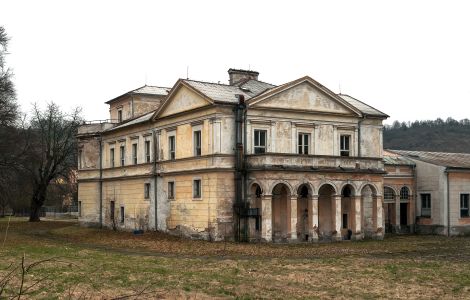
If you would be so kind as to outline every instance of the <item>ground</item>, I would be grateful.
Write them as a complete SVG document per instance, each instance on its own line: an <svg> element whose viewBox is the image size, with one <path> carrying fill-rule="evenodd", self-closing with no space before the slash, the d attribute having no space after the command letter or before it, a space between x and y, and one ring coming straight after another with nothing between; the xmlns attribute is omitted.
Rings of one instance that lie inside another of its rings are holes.
<svg viewBox="0 0 470 300"><path fill-rule="evenodd" d="M436 236L391 236L382 241L368 241L318 244L254 244L216 243L201 241L192 241L151 232L136 236L131 233L85 228L81 228L73 221L43 221L39 223L29 223L24 219L14 219L2 218L0 222L0 290L6 282L1 298L18 292L21 282L21 262L24 254L26 267L35 262L25 273L23 288L27 294L25 298L63 298L67 299L112 298L126 299L167 298L173 299L236 298L250 299L255 298L362 298L468 298L470 294L470 237L451 238Z"/></svg>

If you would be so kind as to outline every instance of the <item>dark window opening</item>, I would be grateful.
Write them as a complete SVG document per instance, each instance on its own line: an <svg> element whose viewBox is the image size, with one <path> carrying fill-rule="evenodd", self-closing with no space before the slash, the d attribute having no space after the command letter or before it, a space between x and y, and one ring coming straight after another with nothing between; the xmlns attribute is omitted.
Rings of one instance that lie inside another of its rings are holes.
<svg viewBox="0 0 470 300"><path fill-rule="evenodd" d="M137 144L135 143L136 144L132 144L132 150L133 164L137 164Z"/></svg>
<svg viewBox="0 0 470 300"><path fill-rule="evenodd" d="M125 162L125 148L124 146L120 146L120 165L123 166L124 166Z"/></svg>
<svg viewBox="0 0 470 300"><path fill-rule="evenodd" d="M175 136L170 136L169 139L169 158L170 160L174 160L175 158Z"/></svg>
<svg viewBox="0 0 470 300"><path fill-rule="evenodd" d="M201 198L201 180L199 179L197 179L193 181L193 198Z"/></svg>
<svg viewBox="0 0 470 300"><path fill-rule="evenodd" d="M460 197L460 217L463 218L470 217L469 210L469 198L470 198L469 194L461 194Z"/></svg>
<svg viewBox="0 0 470 300"><path fill-rule="evenodd" d="M409 191L408 187L405 186L400 189L400 200L408 200L409 198Z"/></svg>
<svg viewBox="0 0 470 300"><path fill-rule="evenodd" d="M174 182L168 182L168 199L174 199Z"/></svg>
<svg viewBox="0 0 470 300"><path fill-rule="evenodd" d="M118 121L119 123L122 122L122 110L118 110Z"/></svg>
<svg viewBox="0 0 470 300"><path fill-rule="evenodd" d="M308 187L305 185L303 185L300 190L300 195L303 199L304 198L308 197L309 192L308 191Z"/></svg>
<svg viewBox="0 0 470 300"><path fill-rule="evenodd" d="M421 216L424 217L431 217L431 194L427 193L423 194L421 194Z"/></svg>
<svg viewBox="0 0 470 300"><path fill-rule="evenodd" d="M194 135L193 139L194 145L194 156L201 156L201 131L197 130L199 131L194 131Z"/></svg>
<svg viewBox="0 0 470 300"><path fill-rule="evenodd" d="M344 229L348 228L348 214L343 214L342 217L342 228Z"/></svg>
<svg viewBox="0 0 470 300"><path fill-rule="evenodd" d="M120 208L120 222L123 223L124 223L125 219L125 213L124 208L122 205Z"/></svg>
<svg viewBox="0 0 470 300"><path fill-rule="evenodd" d="M115 219L115 201L111 201L110 204L110 219L113 220Z"/></svg>
<svg viewBox="0 0 470 300"><path fill-rule="evenodd" d="M151 160L150 151L150 141L145 141L145 153L146 161L148 164Z"/></svg>
<svg viewBox="0 0 470 300"><path fill-rule="evenodd" d="M256 192L255 193L257 198L261 198L262 192L261 188L259 187L261 186L257 186L256 188Z"/></svg>
<svg viewBox="0 0 470 300"><path fill-rule="evenodd" d="M351 191L350 187L349 186L345 186L343 189L342 196L345 197L351 197L352 192Z"/></svg>
<svg viewBox="0 0 470 300"><path fill-rule="evenodd" d="M150 197L150 183L145 183L144 188L144 197L145 199L149 199Z"/></svg>

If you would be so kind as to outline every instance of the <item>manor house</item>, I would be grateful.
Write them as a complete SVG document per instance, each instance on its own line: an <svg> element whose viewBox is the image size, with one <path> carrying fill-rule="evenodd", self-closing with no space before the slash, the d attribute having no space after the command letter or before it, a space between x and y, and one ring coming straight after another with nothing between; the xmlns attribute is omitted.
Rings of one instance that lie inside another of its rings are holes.
<svg viewBox="0 0 470 300"><path fill-rule="evenodd" d="M415 162L395 152L385 160L382 139L383 121L388 115L348 95L335 93L308 76L278 86L260 81L258 71L228 69L229 80L226 84L180 79L171 87L144 86L109 100L110 120L101 122L84 123L77 134L79 159L78 166L79 220L81 224L102 226L125 230L157 230L189 237L213 240L305 241L383 238L385 231L408 232L415 230L416 207L415 186Z"/></svg>

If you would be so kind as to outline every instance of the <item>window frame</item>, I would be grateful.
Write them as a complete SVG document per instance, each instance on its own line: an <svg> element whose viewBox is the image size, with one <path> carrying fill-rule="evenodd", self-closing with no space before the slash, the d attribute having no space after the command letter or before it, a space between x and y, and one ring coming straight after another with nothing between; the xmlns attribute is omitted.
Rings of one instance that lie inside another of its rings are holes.
<svg viewBox="0 0 470 300"><path fill-rule="evenodd" d="M125 208L122 204L120 207L120 223L123 224L125 223Z"/></svg>
<svg viewBox="0 0 470 300"><path fill-rule="evenodd" d="M138 143L136 142L137 143L132 143L132 161L133 165L139 164L138 163Z"/></svg>
<svg viewBox="0 0 470 300"><path fill-rule="evenodd" d="M302 132L298 132L297 139L297 153L303 155L309 155L310 153L310 147L311 134L309 133ZM305 141L305 138L307 138L307 141Z"/></svg>
<svg viewBox="0 0 470 300"><path fill-rule="evenodd" d="M150 199L151 185L150 183L144 183L144 199Z"/></svg>
<svg viewBox="0 0 470 300"><path fill-rule="evenodd" d="M167 188L167 199L170 200L174 200L175 198L175 181L168 181Z"/></svg>
<svg viewBox="0 0 470 300"><path fill-rule="evenodd" d="M192 193L193 195L193 199L197 200L201 200L202 198L202 179L200 178L194 178L193 181L193 189Z"/></svg>
<svg viewBox="0 0 470 300"><path fill-rule="evenodd" d="M120 145L120 166L125 166L125 151L126 153L125 145Z"/></svg>
<svg viewBox="0 0 470 300"><path fill-rule="evenodd" d="M78 217L82 217L82 201L78 201L77 203Z"/></svg>
<svg viewBox="0 0 470 300"><path fill-rule="evenodd" d="M198 157L202 155L202 130L198 129L194 130L193 131L193 155L196 157Z"/></svg>
<svg viewBox="0 0 470 300"><path fill-rule="evenodd" d="M340 134L340 143L339 147L340 151L340 156L343 157L350 157L352 156L351 145L352 135L350 134ZM345 140L347 137L347 148L346 145L346 140L343 143L343 137Z"/></svg>
<svg viewBox="0 0 470 300"><path fill-rule="evenodd" d="M83 155L83 151L80 149L78 152L78 169L82 169L83 167L82 157Z"/></svg>
<svg viewBox="0 0 470 300"><path fill-rule="evenodd" d="M123 111L122 109L118 109L117 111L118 123L121 123L123 120Z"/></svg>
<svg viewBox="0 0 470 300"><path fill-rule="evenodd" d="M399 198L400 196L400 201L407 202L405 201L409 201L410 197L410 189L406 186L404 186L400 188L400 193ZM406 190L406 198L405 195L404 190Z"/></svg>
<svg viewBox="0 0 470 300"><path fill-rule="evenodd" d="M253 153L256 154L263 154L267 153L268 134L268 130L264 129L254 129L253 132ZM264 133L264 145L261 145L261 133Z"/></svg>
<svg viewBox="0 0 470 300"><path fill-rule="evenodd" d="M432 198L431 193L420 193L420 197L421 213L421 217L428 217L430 218L432 214Z"/></svg>
<svg viewBox="0 0 470 300"><path fill-rule="evenodd" d="M168 138L168 159L171 160L175 160L176 158L176 136L174 135L169 135Z"/></svg>
<svg viewBox="0 0 470 300"><path fill-rule="evenodd" d="M109 155L110 155L109 160L110 167L113 168L115 167L115 149L116 148L112 147L108 150L110 150Z"/></svg>
<svg viewBox="0 0 470 300"><path fill-rule="evenodd" d="M110 202L110 220L113 221L115 220L115 202L116 201L112 200Z"/></svg>
<svg viewBox="0 0 470 300"><path fill-rule="evenodd" d="M461 193L460 196L460 208L459 210L460 214L460 218L470 218L470 194L468 193ZM465 211L466 211L466 213L462 213ZM466 205L465 203L466 201Z"/></svg>
<svg viewBox="0 0 470 300"><path fill-rule="evenodd" d="M394 202L396 199L396 194L393 188L392 188L388 186L384 186L383 196L384 202ZM390 196L392 197L387 197Z"/></svg>
<svg viewBox="0 0 470 300"><path fill-rule="evenodd" d="M145 146L145 159L146 163L150 163L151 161L151 145L149 140L145 140L144 144Z"/></svg>

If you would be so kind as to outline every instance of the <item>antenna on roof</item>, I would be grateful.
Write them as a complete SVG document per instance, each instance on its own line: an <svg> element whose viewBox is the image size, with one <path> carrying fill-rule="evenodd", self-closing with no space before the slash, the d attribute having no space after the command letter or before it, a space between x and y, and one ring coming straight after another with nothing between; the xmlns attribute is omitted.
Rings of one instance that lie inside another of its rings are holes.
<svg viewBox="0 0 470 300"><path fill-rule="evenodd" d="M186 79L189 79L189 64L187 67L187 74Z"/></svg>
<svg viewBox="0 0 470 300"><path fill-rule="evenodd" d="M339 94L343 93L341 91L341 85L339 81Z"/></svg>
<svg viewBox="0 0 470 300"><path fill-rule="evenodd" d="M145 73L145 87L147 84L147 73Z"/></svg>

